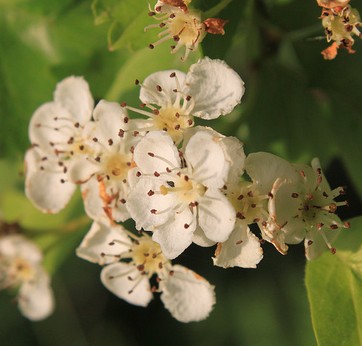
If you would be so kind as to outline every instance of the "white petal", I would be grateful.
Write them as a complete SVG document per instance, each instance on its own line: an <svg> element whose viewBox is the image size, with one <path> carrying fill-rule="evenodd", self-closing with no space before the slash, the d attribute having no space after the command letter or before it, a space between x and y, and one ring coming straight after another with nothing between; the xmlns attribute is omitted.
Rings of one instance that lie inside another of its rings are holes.
<svg viewBox="0 0 362 346"><path fill-rule="evenodd" d="M222 115L229 114L240 101L244 93L244 83L238 74L232 69L222 60L213 60L206 57L195 64L191 66L186 78L186 85L189 87L184 90L186 95L191 95L195 103L193 111L193 115L205 119L214 119Z"/></svg>
<svg viewBox="0 0 362 346"><path fill-rule="evenodd" d="M0 238L0 252L1 256L10 258L19 256L23 258L28 262L32 264L37 264L41 262L43 256L37 245L28 239L21 235L17 234L12 235L4 236Z"/></svg>
<svg viewBox="0 0 362 346"><path fill-rule="evenodd" d="M93 117L96 123L96 132L94 135L100 142L108 148L109 146L108 141L112 140L114 144L120 141L119 133L120 129L124 130L124 131L128 129L127 121L128 121L127 115L127 111L125 108L121 107L119 103L102 100L97 104L94 110ZM126 117L127 119L125 123Z"/></svg>
<svg viewBox="0 0 362 346"><path fill-rule="evenodd" d="M159 191L161 185L167 185L164 179L143 177L139 181L129 194L126 204L128 210L132 218L135 220L137 229L145 228L144 229L153 231L153 226L161 225L167 222L171 219L176 211L176 207L178 203L177 194L173 193L169 193L165 195L159 193L149 194L150 191L156 192Z"/></svg>
<svg viewBox="0 0 362 346"><path fill-rule="evenodd" d="M53 150L49 143L66 143L72 135L71 132L72 130L76 131L76 127L72 128L73 124L77 121L72 119L71 113L66 109L60 105L54 102L48 102L39 107L33 114L29 126L29 137L32 144L38 144L44 149ZM65 126L69 127L67 131L58 130L63 128Z"/></svg>
<svg viewBox="0 0 362 346"><path fill-rule="evenodd" d="M128 303L144 307L148 305L153 296L151 292L149 280L147 276L141 274L133 265L119 262L104 267L101 273L101 280L105 287L118 297L128 302Z"/></svg>
<svg viewBox="0 0 362 346"><path fill-rule="evenodd" d="M248 174L254 182L258 184L258 188L261 194L266 194L271 191L273 185L275 181L279 178L285 179L292 182L300 182L300 175L291 164L287 161L275 155L269 153L261 152L256 152L248 155L245 161L245 168Z"/></svg>
<svg viewBox="0 0 362 346"><path fill-rule="evenodd" d="M73 160L72 161L69 168L68 175L70 180L75 184L81 184L86 182L94 175L100 171L100 167L99 165L92 162L85 157L84 156L80 156Z"/></svg>
<svg viewBox="0 0 362 346"><path fill-rule="evenodd" d="M256 268L256 265L260 262L263 257L263 251L260 245L259 239L251 232L247 226L237 222L234 230L227 241L223 243L219 243L215 252L215 256L213 259L214 265L216 265L225 268L234 267L236 266L246 268Z"/></svg>
<svg viewBox="0 0 362 346"><path fill-rule="evenodd" d="M208 317L215 303L215 298L214 287L202 277L190 270L179 265L175 265L173 268L173 275L171 275L160 282L160 287L162 291L161 299L164 304L166 309L170 311L171 315L179 321L184 323L203 320Z"/></svg>
<svg viewBox="0 0 362 346"><path fill-rule="evenodd" d="M212 246L216 244L216 242L209 240L205 235L205 234L202 229L198 226L197 225L195 232L194 232L192 241L197 245L203 247L208 247Z"/></svg>
<svg viewBox="0 0 362 346"><path fill-rule="evenodd" d="M226 241L234 228L235 220L235 211L232 205L220 191L216 190L208 189L202 199L199 200L199 224L208 239L217 242L222 242Z"/></svg>
<svg viewBox="0 0 362 346"><path fill-rule="evenodd" d="M226 153L227 159L230 164L230 169L229 169L227 181L229 184L238 183L240 182L240 179L244 172L245 158L245 154L243 148L243 143L238 140L237 138L233 137L226 137L222 139L222 143L224 146L224 150Z"/></svg>
<svg viewBox="0 0 362 346"><path fill-rule="evenodd" d="M305 248L305 255L308 260L314 260L321 256L324 252L329 250L324 238L323 239L322 232L323 232L326 238L330 245L334 245L333 244L339 235L341 231L340 229L329 229L325 227L320 230L314 228L308 232L305 238L304 244Z"/></svg>
<svg viewBox="0 0 362 346"><path fill-rule="evenodd" d="M125 230L121 225L108 225L98 222L93 222L91 228L82 241L80 245L76 250L77 256L91 262L100 264L101 265L114 262L119 260L115 256L128 251L131 247L132 243L128 236L126 235Z"/></svg>
<svg viewBox="0 0 362 346"><path fill-rule="evenodd" d="M182 213L178 214L174 214L174 218L169 221L156 229L153 234L152 238L155 242L159 243L163 253L165 257L169 259L173 259L180 255L192 242L193 238L193 233L196 227L196 221L194 216L189 209L185 209Z"/></svg>
<svg viewBox="0 0 362 346"><path fill-rule="evenodd" d="M224 185L227 175L229 166L226 160L225 154L220 142L221 138L217 136L211 131L204 129L196 132L188 141L186 146L184 155L187 162L193 169L193 179L209 187L221 187Z"/></svg>
<svg viewBox="0 0 362 346"><path fill-rule="evenodd" d="M179 154L177 148L174 144L171 137L167 133L159 131L154 131L149 133L139 142L134 151L134 160L142 173L154 174L154 172L166 172L166 169L172 169L176 167L180 167L180 163Z"/></svg>
<svg viewBox="0 0 362 346"><path fill-rule="evenodd" d="M94 105L94 102L87 82L81 77L76 77L72 76L62 80L62 81L57 84L54 94L54 101L66 109L71 113L74 120L79 122L83 125L90 120Z"/></svg>
<svg viewBox="0 0 362 346"><path fill-rule="evenodd" d="M52 290L49 284L48 276L45 272L41 270L38 276L36 281L30 283L26 283L21 286L19 293L19 308L24 316L33 321L38 321L46 318L53 312L54 308L54 299Z"/></svg>
<svg viewBox="0 0 362 346"><path fill-rule="evenodd" d="M166 70L153 73L146 78L143 83L140 90L140 99L143 103L148 104L153 104L161 106L171 105L175 101L176 93L172 90L182 88L186 76L183 72L176 70ZM179 82L179 86L177 83L175 77L170 77L171 73L176 73L177 78ZM158 86L162 87L162 91L158 91Z"/></svg>
<svg viewBox="0 0 362 346"><path fill-rule="evenodd" d="M37 158L35 157L40 154L33 150L29 150L26 155L26 163L29 168L29 174L26 175L25 190L26 195L32 202L35 206L44 212L49 213L57 213L65 207L71 198L76 187L73 183L67 181L67 176L63 173L52 172L39 170L38 172L34 166L34 164ZM61 183L64 179L65 183Z"/></svg>
<svg viewBox="0 0 362 346"><path fill-rule="evenodd" d="M119 196L119 198L111 200L110 187L103 181L98 181L97 177L93 176L89 181L81 185L82 195L85 209L88 216L95 220L102 220L106 215L110 221L124 221L130 217L127 209L125 205L120 202L119 199L124 197Z"/></svg>

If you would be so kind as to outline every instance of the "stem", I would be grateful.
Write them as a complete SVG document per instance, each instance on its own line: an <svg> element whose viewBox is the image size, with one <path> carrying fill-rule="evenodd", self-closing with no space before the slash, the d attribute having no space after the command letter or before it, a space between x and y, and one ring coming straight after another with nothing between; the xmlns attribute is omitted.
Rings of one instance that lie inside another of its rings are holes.
<svg viewBox="0 0 362 346"><path fill-rule="evenodd" d="M203 13L203 17L206 18L211 18L218 14L221 11L230 4L232 0L222 0L216 5L214 7Z"/></svg>

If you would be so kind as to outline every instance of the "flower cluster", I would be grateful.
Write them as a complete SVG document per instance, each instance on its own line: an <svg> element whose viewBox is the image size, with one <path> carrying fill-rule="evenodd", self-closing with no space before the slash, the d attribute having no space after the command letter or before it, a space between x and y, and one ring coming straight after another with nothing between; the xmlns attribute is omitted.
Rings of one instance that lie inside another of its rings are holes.
<svg viewBox="0 0 362 346"><path fill-rule="evenodd" d="M354 40L353 36L362 37L359 27L361 26L361 19L358 11L349 5L349 0L340 0L336 1L322 0L317 0L318 5L322 7L322 13L320 17L322 21L322 26L324 27L327 41L328 42L334 41L328 48L324 49L321 53L326 60L333 60L337 55L339 47L345 48L350 53L352 54L356 52L352 48L354 44Z"/></svg>
<svg viewBox="0 0 362 346"><path fill-rule="evenodd" d="M214 287L199 275L180 265L172 265L171 261L185 251L192 243L205 247L215 246L214 265L225 268L232 267L255 268L263 257L262 242L270 242L281 254L287 254L288 245L304 241L306 257L310 260L317 257L325 250L336 251L332 245L340 230L349 226L335 214L337 207L347 203L334 200L345 192L342 187L331 190L322 172L318 160L314 159L311 166L290 163L272 154L261 152L245 155L242 142L233 137L227 137L208 127L194 125L198 118L209 120L229 114L241 100L244 93L244 84L240 76L222 61L205 58L190 67L187 73L175 70L155 72L142 82L135 80L140 89L141 108L135 108L124 102L118 103L102 100L95 106L87 83L80 77L69 77L58 83L54 95L54 100L38 108L31 119L29 133L32 144L26 155L26 192L29 199L43 212L56 213L65 207L77 185L80 185L86 213L95 222L77 250L78 257L103 266L101 279L106 288L131 304L147 306L156 291L165 306L176 319L183 322L198 321L208 316L215 302ZM134 219L137 232L126 230L120 223L130 218ZM177 8L184 13L185 9L181 1ZM260 230L260 235L251 231L251 226Z"/></svg>
<svg viewBox="0 0 362 346"><path fill-rule="evenodd" d="M148 46L152 49L163 42L171 40L175 43L171 47L171 53L176 53L180 48L185 47L185 52L181 60L185 61L188 57L190 52L195 51L206 35L207 33L224 35L224 27L227 21L217 18L208 18L204 20L201 19L201 13L195 10L191 10L188 6L191 0L159 0L154 7L154 10L150 9L149 15L154 17L160 23L148 25L145 29L145 31L152 28L162 28L163 30L158 35L159 39Z"/></svg>

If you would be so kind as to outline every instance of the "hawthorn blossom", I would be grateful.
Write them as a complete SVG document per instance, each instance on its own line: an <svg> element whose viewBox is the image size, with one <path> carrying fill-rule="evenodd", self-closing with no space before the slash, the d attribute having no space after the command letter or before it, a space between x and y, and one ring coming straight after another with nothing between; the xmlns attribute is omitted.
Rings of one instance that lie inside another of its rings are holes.
<svg viewBox="0 0 362 346"><path fill-rule="evenodd" d="M42 266L42 253L34 243L22 236L17 234L11 235L0 237L0 289L18 289L17 299L19 308L22 314L33 322L47 318L53 312L54 306L53 294L51 289L48 275Z"/></svg>
<svg viewBox="0 0 362 346"><path fill-rule="evenodd" d="M285 254L288 248L287 244L296 244L304 240L307 260L311 260L319 256L323 251L329 249L333 254L336 250L331 246L337 236L340 229L349 227L349 223L343 223L335 213L338 206L346 205L347 201L336 202L335 198L345 193L342 186L332 190L322 172L318 158L314 159L311 166L303 165L293 165L273 155L265 153L250 154L247 160L247 165L248 174L268 188L272 185L268 202L269 220L263 223L263 238L273 243L280 253ZM263 169L263 159L266 165Z"/></svg>
<svg viewBox="0 0 362 346"><path fill-rule="evenodd" d="M101 222L95 222L77 250L77 255L86 260L106 266L102 269L101 280L105 287L120 298L132 304L145 307L152 300L154 292L160 292L162 301L173 317L182 322L200 321L208 317L215 302L214 287L203 278L192 271L180 265L172 265L170 261L166 259L157 243L153 242L147 234L136 236L119 225L108 226ZM155 277L159 287L150 285L150 279Z"/></svg>
<svg viewBox="0 0 362 346"><path fill-rule="evenodd" d="M330 9L334 8L339 7L343 8L344 7L351 1L349 0L317 0L318 5L321 7L327 8Z"/></svg>
<svg viewBox="0 0 362 346"><path fill-rule="evenodd" d="M152 24L143 29L146 31L152 28L162 28L163 30L158 35L159 39L148 46L152 49L164 42L172 39L174 43L171 47L171 53L173 54L177 52L180 48L185 47L185 52L181 60L185 61L191 52L196 50L206 35L208 33L225 35L224 27L227 21L217 18L207 18L206 20L202 20L200 11L192 10L188 8L188 4L192 1L172 0L163 0L156 3L154 10L150 10L149 15L161 22L156 24Z"/></svg>
<svg viewBox="0 0 362 346"><path fill-rule="evenodd" d="M103 100L96 105L93 114L94 122L87 125L85 129L88 140L84 143L88 149L85 153L70 165L69 174L71 181L77 184L81 184L82 193L86 210L89 216L94 219L99 219L106 215L112 221L123 221L129 218L128 212L125 206L127 196L129 192L128 173L133 163L133 149L138 139L127 131L128 119L126 110L116 103Z"/></svg>
<svg viewBox="0 0 362 346"><path fill-rule="evenodd" d="M361 25L361 19L358 11L347 4L345 7L324 8L321 16L322 24L325 29L326 37L328 42L334 41L331 46L321 52L324 58L324 59L331 60L336 57L338 49L341 47L345 48L350 53L352 54L356 52L352 48L354 44L354 40L353 36L362 37L360 30L358 29Z"/></svg>
<svg viewBox="0 0 362 346"><path fill-rule="evenodd" d="M153 232L153 240L159 243L163 252L167 258L175 258L185 250L194 240L194 232L202 233L204 238L212 242L222 242L226 240L233 229L235 221L235 213L233 207L220 190L224 184L231 163L221 135L207 129L198 129L184 144L183 152L178 151L171 138L167 133L154 131L149 133L139 142L134 152L134 159L137 166L134 170L139 178L135 183L128 197L127 206L131 216L135 220L137 230L142 228Z"/></svg>
<svg viewBox="0 0 362 346"><path fill-rule="evenodd" d="M222 60L213 60L206 57L191 65L188 74L175 70L169 70L156 72L147 77L141 85L140 98L143 103L142 106L149 108L149 110L133 108L123 104L125 108L146 116L148 119L131 120L131 125L133 130L141 131L162 130L167 132L177 145L182 141L185 130L194 125L194 117L208 120L217 118L221 115L228 115L240 101L245 91L243 82L239 75Z"/></svg>
<svg viewBox="0 0 362 346"><path fill-rule="evenodd" d="M82 77L68 77L57 84L54 94L54 101L43 104L35 111L31 119L29 127L29 135L32 146L27 152L25 157L26 171L25 191L27 196L33 203L37 207L44 212L56 213L63 209L69 201L75 189L75 185L69 181L68 174L69 166L73 160L87 151L84 142L83 128L90 120L94 102L87 83Z"/></svg>

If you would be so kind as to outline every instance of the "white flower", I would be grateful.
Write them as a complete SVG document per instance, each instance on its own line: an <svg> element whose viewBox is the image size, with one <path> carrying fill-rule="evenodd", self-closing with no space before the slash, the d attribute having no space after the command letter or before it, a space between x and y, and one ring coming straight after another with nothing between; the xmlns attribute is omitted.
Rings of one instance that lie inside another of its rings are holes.
<svg viewBox="0 0 362 346"><path fill-rule="evenodd" d="M134 158L139 179L129 195L127 206L132 217L136 222L137 229L143 229L153 231L153 240L159 243L166 257L171 259L176 257L181 253L192 243L194 231L199 227L208 239L214 242L222 242L226 240L234 227L235 219L235 213L233 207L220 190L225 182L230 164L221 136L212 131L205 129L198 131L193 135L184 144L183 154L178 151L171 138L164 132L151 132L142 139L135 149Z"/></svg>
<svg viewBox="0 0 362 346"><path fill-rule="evenodd" d="M179 265L173 266L170 261L166 259L157 243L153 242L147 234L138 237L129 232L119 225L107 226L102 223L94 222L91 229L82 242L77 251L78 256L95 263L106 264L101 273L101 279L106 288L120 298L132 304L146 307L153 297L153 292L161 292L161 299L174 318L182 322L198 321L206 318L210 313L215 302L214 288L206 280L190 270ZM155 275L159 286L151 287L150 280Z"/></svg>
<svg viewBox="0 0 362 346"><path fill-rule="evenodd" d="M265 153L250 154L247 159L246 167L248 174L264 188L270 188L270 198L268 204L269 220L263 224L263 238L273 243L280 253L286 254L288 248L287 244L296 244L305 239L306 255L307 259L313 259L319 256L324 250L329 249L333 254L336 250L331 245L336 238L340 229L349 227L349 223L343 223L335 213L338 206L345 206L348 202L335 202L335 198L344 193L343 187L339 187L332 190L322 172L318 158L312 161L312 166L291 164L273 155Z"/></svg>
<svg viewBox="0 0 362 346"><path fill-rule="evenodd" d="M0 289L11 288L18 288L18 302L19 308L23 315L29 319L34 321L41 320L49 316L53 312L54 306L53 294L50 286L48 274L44 270L42 266L42 256L41 252L35 244L20 235L8 235L0 238Z"/></svg>
<svg viewBox="0 0 362 346"><path fill-rule="evenodd" d="M72 162L69 169L69 177L73 183L82 184L82 193L86 210L89 216L95 220L107 215L110 220L123 221L129 218L128 212L125 206L127 196L129 191L128 176L128 172L132 165L133 157L133 147L138 139L127 131L128 119L126 110L116 103L103 100L98 103L94 111L93 116L94 122L88 124L89 130L86 126L85 130L89 139L85 144L89 150Z"/></svg>
<svg viewBox="0 0 362 346"><path fill-rule="evenodd" d="M84 145L83 128L90 120L94 102L87 83L82 77L69 77L58 83L54 95L54 101L43 104L34 113L29 124L29 136L33 147L28 150L25 158L26 168L26 195L35 205L44 212L55 213L63 209L70 199L76 186L68 180L68 167L74 157L87 150Z"/></svg>
<svg viewBox="0 0 362 346"><path fill-rule="evenodd" d="M278 251L284 254L287 252L288 247L285 243L293 244L301 242L305 235L305 230L298 227L292 227L287 231L283 228L285 221L281 222L285 213L291 219L293 215L290 209L294 210L290 204L286 204L284 209L279 210L279 215L276 215L274 205L276 191L282 186L294 186L300 183L300 175L289 162L279 157L272 154L261 152L249 154L246 160L245 169L253 181L251 195L256 196L263 201L264 206L259 214L257 222L262 232L263 238L274 245ZM263 210L268 209L269 215Z"/></svg>
<svg viewBox="0 0 362 346"><path fill-rule="evenodd" d="M187 74L180 71L171 70L156 72L147 77L141 86L140 98L143 103L150 111L136 109L125 105L128 109L147 116L149 119L136 120L132 122L135 129L141 131L160 130L167 131L176 144L182 142L184 131L194 125L194 116L203 119L215 119L222 115L229 114L240 101L244 93L244 84L239 75L222 60L213 60L206 57L191 66Z"/></svg>

